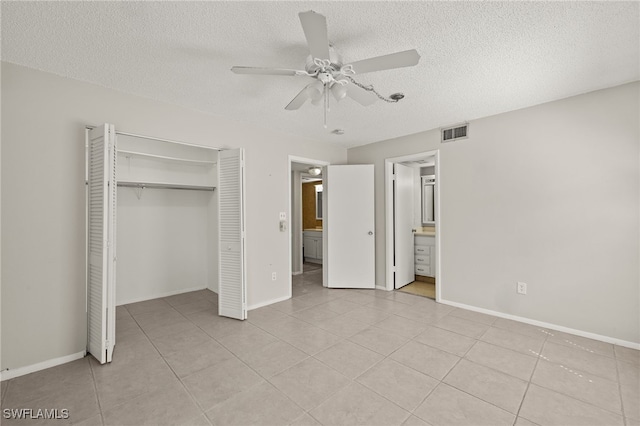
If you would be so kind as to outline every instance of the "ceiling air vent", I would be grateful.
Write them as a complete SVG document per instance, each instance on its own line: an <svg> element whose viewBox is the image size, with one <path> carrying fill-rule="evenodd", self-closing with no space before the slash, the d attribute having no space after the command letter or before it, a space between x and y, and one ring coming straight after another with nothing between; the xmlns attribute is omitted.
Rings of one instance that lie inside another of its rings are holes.
<svg viewBox="0 0 640 426"><path fill-rule="evenodd" d="M449 142L460 139L467 138L468 136L468 123L459 124L454 126L441 129L441 142Z"/></svg>

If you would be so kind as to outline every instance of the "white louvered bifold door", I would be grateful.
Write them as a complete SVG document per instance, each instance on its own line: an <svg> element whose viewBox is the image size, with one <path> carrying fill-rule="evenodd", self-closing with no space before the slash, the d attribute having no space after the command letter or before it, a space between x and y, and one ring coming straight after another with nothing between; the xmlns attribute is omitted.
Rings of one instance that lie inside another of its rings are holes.
<svg viewBox="0 0 640 426"><path fill-rule="evenodd" d="M113 125L106 124L89 131L88 180L88 274L87 293L88 339L87 350L102 364L111 360L115 339L115 232L116 182L115 177L116 163L115 130Z"/></svg>
<svg viewBox="0 0 640 426"><path fill-rule="evenodd" d="M218 165L219 175L218 191L219 203L219 292L218 297L219 315L242 320L246 319L246 308L245 299L246 295L245 280L244 217L244 149L239 149L219 151Z"/></svg>

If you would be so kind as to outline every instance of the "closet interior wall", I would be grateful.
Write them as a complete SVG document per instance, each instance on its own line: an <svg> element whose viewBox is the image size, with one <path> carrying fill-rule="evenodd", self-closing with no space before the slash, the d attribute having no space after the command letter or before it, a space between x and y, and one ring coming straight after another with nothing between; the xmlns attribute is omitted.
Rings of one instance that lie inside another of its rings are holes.
<svg viewBox="0 0 640 426"><path fill-rule="evenodd" d="M117 251L116 274L116 306L206 288L218 292L218 196L215 187L217 183L217 150L118 134L117 139L117 212L116 239Z"/></svg>

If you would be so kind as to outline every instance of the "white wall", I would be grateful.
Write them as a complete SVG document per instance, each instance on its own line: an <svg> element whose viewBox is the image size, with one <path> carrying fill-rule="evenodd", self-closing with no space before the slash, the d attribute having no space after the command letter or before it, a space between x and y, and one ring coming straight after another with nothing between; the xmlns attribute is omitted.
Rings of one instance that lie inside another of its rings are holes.
<svg viewBox="0 0 640 426"><path fill-rule="evenodd" d="M217 271L217 254L209 252L209 228L217 225L217 217L210 214L209 205L214 195L213 192L160 189L144 189L139 200L135 188L118 188L117 217L117 257L116 282L116 305L155 298L181 292L209 287L209 276L211 267Z"/></svg>
<svg viewBox="0 0 640 426"><path fill-rule="evenodd" d="M321 159L336 164L346 163L346 149L299 138L268 129L259 129L221 117L206 114L3 62L2 67L2 217L2 337L2 369L20 367L80 352L86 345L85 279L84 125L110 122L122 131L220 147L244 147L246 151L246 206L248 307L288 296L289 290L288 233L279 232L278 212L288 210L289 190L288 155ZM271 281L271 271L277 272L278 280Z"/></svg>
<svg viewBox="0 0 640 426"><path fill-rule="evenodd" d="M632 342L640 342L639 207L640 181L640 83L636 82L512 112L472 121L468 139L440 145L438 129L352 149L348 153L349 163L374 163L376 167L376 285L385 285L384 158L440 149L441 208L440 229L441 239L442 297L447 300ZM516 281L528 282L528 295L516 294Z"/></svg>

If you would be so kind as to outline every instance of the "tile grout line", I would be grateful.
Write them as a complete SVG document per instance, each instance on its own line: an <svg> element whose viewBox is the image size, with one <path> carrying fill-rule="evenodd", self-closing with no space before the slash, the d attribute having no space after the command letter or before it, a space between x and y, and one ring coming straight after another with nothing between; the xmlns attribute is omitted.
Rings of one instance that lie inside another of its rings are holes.
<svg viewBox="0 0 640 426"><path fill-rule="evenodd" d="M474 347L481 341L483 341L479 339L486 333L488 329L492 327L501 331L511 332L520 335L533 338L533 336L504 328L494 326L496 320L491 324L487 324L483 323L481 324L487 325L487 330L485 330L480 338L476 338L464 335L453 331L438 327L437 325L433 325L430 323L416 321L416 320L399 316L399 317L419 324L438 328L450 333L452 333L468 338L474 339L476 341L466 351L464 355L457 361L449 371L442 379L443 380L438 380L438 384L428 393L416 407L414 410L407 410L399 406L392 401L388 399L374 390L369 388L356 380L361 377L369 371L384 361L391 358L394 353L407 345L413 341L424 345L441 351L443 349L432 347L431 345L416 341L416 337L417 337L425 331L420 332L415 336L411 337L401 336L408 339L407 341L388 355L384 355L382 359L371 366L354 378L353 379L349 378L349 383L352 384L356 383L370 390L384 399L390 402L405 411L407 411L411 414L409 416L413 415L413 412L433 393L434 389L442 383L444 383L445 378L450 374L452 370L456 368L462 358L465 358L469 351ZM300 310L289 313L277 311L288 317L293 319L298 320L304 323L322 330L330 334L335 335L335 334L327 330L322 329L309 320L307 320L293 316L292 313L299 312L306 310L315 308L320 307L334 300L343 300L347 302L353 303L358 305L358 307L353 309L352 311L358 309L364 308L364 307L373 309L386 313L384 314L395 315L394 314L382 309L377 308L369 305L376 302L368 302L368 304L362 304L351 301L340 297L335 297L337 298L329 300L313 305L309 306ZM313 358L317 361L329 368L334 370L332 366L327 365L320 360L315 357L317 355L322 352L331 348L342 342L346 341L369 350L372 350L361 345L348 339L354 336L344 337L340 335L336 335L340 340L326 348L323 349L313 354L308 356L294 365L294 366L305 360L309 358ZM517 420L525 398L530 387L532 378L537 368L541 355L536 356L536 362L532 370L524 393L517 412L515 416L515 422ZM273 337L278 341L287 344L291 344L277 336L273 335L268 330L264 329L257 324L251 323L251 325L264 332ZM389 332L381 328L377 325L382 323L390 318L390 316L382 320L375 322L372 324L367 324L367 328L375 328ZM441 318L448 317L454 317L462 320L474 322L466 318L457 316L452 314L456 310L451 310L442 316ZM269 385L273 387L281 393L290 400L290 398L271 383L270 378L274 377L275 375L269 378L267 378L261 375L256 371L256 373L266 381ZM486 403L494 406L498 408L503 411L508 412L508 411L489 402L485 401L483 399L464 391L460 390L461 392L466 393ZM619 372L618 366L616 360L616 375L618 382L618 390L621 396L621 384L619 378L620 377ZM304 408L300 407L304 413L314 418L309 412L327 401L324 400L310 410L304 410ZM226 346L220 342L214 337L210 335L205 331L205 333L214 341L218 343L223 347L228 350L227 346ZM491 342L482 342L505 350L511 350L501 346L492 344ZM543 341L542 350L546 345L550 336L546 335ZM496 370L491 367L480 364L489 369L494 370L507 375L511 377L516 377L503 372ZM339 317L346 314L351 311L348 311L342 314L332 311L329 308L325 308L337 314L335 318ZM254 371L255 370L242 361L236 354L231 351L229 352ZM430 376L401 363L400 364L413 370L423 375ZM187 320L196 325L200 329L204 331L199 325L194 323L191 319L187 317ZM593 404L583 401L577 399L567 395L569 397L588 404L593 406ZM401 303L386 298L384 299L394 303ZM514 351L512 352L523 355L529 355ZM233 395L236 395L248 390L246 389L241 392ZM291 401L297 406L299 406L295 401ZM297 418L302 418L304 414L300 416ZM163 359L164 359L164 355L160 354ZM623 417L624 419L624 411L622 411ZM377 353L375 350L371 352ZM442 351L444 352L449 353L448 351ZM408 420L405 417L404 421ZM288 368L283 370L285 372ZM181 381L180 377L177 379ZM185 316L181 311L180 313ZM248 389L254 388L253 386ZM407 306L413 306L412 304ZM453 354L451 354L457 356L459 355ZM390 360L396 362L398 361L392 360ZM95 385L95 379L94 381L94 387ZM621 406L623 405L621 400ZM339 374L343 374L341 373L338 371ZM626 418L624 420L626 423ZM357 333L353 335L357 335ZM295 345L292 346L296 347Z"/></svg>
<svg viewBox="0 0 640 426"><path fill-rule="evenodd" d="M615 415L623 417L626 425L626 419L624 415L624 411L618 412L611 411L610 409L601 407L590 402L565 393L554 389L552 389L540 384L534 384L535 385L549 391L554 392L574 400L588 405L595 408L609 413ZM542 349L540 353L537 357L538 359L535 366L530 379L528 383L532 384L531 380L533 376L538 365L540 358L543 358L541 354L543 350L547 343L558 344L549 340L548 342L548 337L546 338ZM619 377L617 364L616 362L616 367L617 381L618 389L620 394L621 408L623 404L622 401ZM594 374L594 376L598 378L609 382L613 382L612 380L598 376ZM545 359L546 361L555 365L561 365L559 363ZM597 354L593 354L595 355L604 356ZM564 347L572 348L568 346ZM527 389L528 392L529 385Z"/></svg>
<svg viewBox="0 0 640 426"><path fill-rule="evenodd" d="M357 377L360 377L380 363L389 358L391 354L386 356L363 346L348 339L354 336L346 337L335 335L342 340L340 340L329 347L325 348L310 356L312 358L317 362L326 367L336 372L349 380L349 384L343 386L340 390L344 389L351 384L357 384L366 388L383 398L387 401L393 404L404 411L409 413L409 416L402 421L406 421L412 414L411 411L405 409L401 407L394 402L382 395L378 394L375 390L371 389L364 385L356 381ZM314 356L329 349L345 341L356 345L384 357L381 360L375 363L359 375L355 378L351 378L346 376L342 373L331 366L326 364L321 360L318 359ZM308 410L305 410L305 413L320 423L320 421L311 414L311 411L322 405L325 402L330 399L334 395L330 395L314 407ZM322 329L302 318L293 317L292 315L288 315L301 321L318 328L330 334L334 334L327 330ZM317 307L329 302L329 301L317 305L302 309L302 310L293 312L298 312ZM359 305L359 307L354 309L359 309L363 307L367 307L375 309L378 309L367 305L362 305L355 302L351 302ZM386 318L382 320L372 324L366 324L369 326L366 328L374 327L378 323L388 319ZM338 314L335 318L339 317L353 311L351 310L344 313L339 313L331 311ZM282 371L283 372L297 365L301 362L300 362ZM401 346L402 347L410 342L412 338L407 338L409 339L406 343ZM341 298L332 299L335 300L345 300ZM271 385L279 389L267 379ZM359 333L355 333L355 335ZM302 416L298 417L301 418Z"/></svg>
<svg viewBox="0 0 640 426"><path fill-rule="evenodd" d="M476 345L479 340L475 338L476 342L468 348L462 356L460 356L453 354L451 355L457 356L460 358L459 359L451 368L442 378L442 379L434 379L438 381L438 383L422 400L411 413L411 415L413 415L417 417L422 419L421 417L414 414L417 409L423 404L435 390L437 388L441 385L440 384L444 384L449 386L451 386L446 383L443 382L446 377L458 364L471 349ZM449 354L450 354L449 352L445 351L443 351ZM442 350L443 349L435 348L436 349ZM426 375L430 378L432 376ZM432 346L426 345L427 346L431 347ZM420 342L415 342L418 343L422 343ZM478 397L473 396L476 398ZM424 420L426 421L426 419L423 419ZM464 336L467 337L469 336Z"/></svg>
<svg viewBox="0 0 640 426"><path fill-rule="evenodd" d="M545 347L549 336L547 335L540 349L540 353L536 356L536 362L532 370L524 392L515 417L514 422L514 426L517 421L518 417L527 394L531 384L532 384L532 379L534 374L536 370Z"/></svg>
<svg viewBox="0 0 640 426"><path fill-rule="evenodd" d="M315 417L309 412L315 409L334 396L333 393L323 399L313 407L307 410L295 401L289 397L286 393L281 390L273 383L269 379L265 379L268 383L290 400L297 406L301 408L304 412L304 413L309 415L315 419ZM304 361L304 360L295 364L287 369L283 370L283 372L288 370L298 365ZM338 392L350 385L348 384L343 386L333 392ZM306 360L310 358L324 365L324 364L314 358L311 356L305 359ZM353 383L353 380L349 378L338 372L341 375L346 378ZM272 379L275 375L271 377Z"/></svg>
<svg viewBox="0 0 640 426"><path fill-rule="evenodd" d="M590 406L599 410L605 411L611 414L625 418L624 411L616 412L608 408L604 408L591 402L566 393L555 389L550 388L544 385L535 383L534 385L549 391L562 395L571 399ZM546 361L557 366L563 366L560 363L549 360L542 356L542 349L538 357L543 359ZM592 374L593 376L602 381L615 382L611 380L585 371L584 373ZM618 376L615 383L618 385L618 389L621 402L621 409L622 407L622 402L621 387ZM558 344L554 342L544 341L543 350L547 343ZM534 369L538 367L539 360L538 360ZM617 362L616 364L616 375L617 373ZM594 355L603 356L598 354L591 354ZM560 345L566 347L568 346ZM533 377L533 373L531 377Z"/></svg>
<svg viewBox="0 0 640 426"><path fill-rule="evenodd" d="M88 360L93 386L94 388L96 401L98 405L99 413L101 420L102 424L104 425L105 423L104 416L102 408L98 394L97 385L95 378L95 375L91 359ZM88 354L87 354L87 356L93 356Z"/></svg>
<svg viewBox="0 0 640 426"><path fill-rule="evenodd" d="M613 349L614 355L614 360L616 371L617 383L618 387L618 391L620 399L620 405L623 421L623 425L627 426L627 420L625 410L625 406L624 401L622 395L622 384L620 378L620 374L618 364L617 354L615 350L615 345Z"/></svg>
<svg viewBox="0 0 640 426"><path fill-rule="evenodd" d="M154 348L160 356L160 357L165 364L173 374L187 394L191 400L200 410L200 415L204 415L206 418L206 414L198 402L188 389L174 370L167 361L162 353L160 352L155 344L144 329L140 325L137 319L132 315L131 315L133 319L149 342ZM163 300L166 304L181 315L188 321L195 325L192 321L181 312L177 310L169 303ZM138 396L146 395L152 391L148 391Z"/></svg>
<svg viewBox="0 0 640 426"><path fill-rule="evenodd" d="M4 394L0 399L0 406L1 404L3 408L4 406L4 400L6 397L10 388L11 384L11 383L13 379L8 379L7 382Z"/></svg>
<svg viewBox="0 0 640 426"><path fill-rule="evenodd" d="M306 413L303 407L301 407L287 395L279 389L267 378L262 375L256 370L241 359L222 342L221 342L209 334L197 324L187 317L185 318L203 332L211 339L220 345L245 366L251 370L262 379L260 382L253 385L246 389L231 395L228 399L215 404L207 409L202 408L201 404L193 397L180 378L178 376L178 379L181 383L191 398L195 400L196 405L201 409L202 413L206 418L210 422L206 412L227 401L231 398L257 386L263 383L267 383ZM252 325L280 341L287 343L278 337L273 335L269 332L249 322L248 323ZM306 358L293 365L296 365L305 360L311 357L310 355ZM197 373L195 372L185 377L185 378ZM282 370L285 371L289 368Z"/></svg>
<svg viewBox="0 0 640 426"><path fill-rule="evenodd" d="M467 391L459 388L454 385L445 382L445 380L449 375L463 359L469 362L492 370L506 375L513 378L523 381L523 380L505 373L472 361L465 358L466 354L470 351L475 344L467 350L464 356L459 359L456 363L442 379L440 383L449 386L457 390L473 397L485 403L493 406L505 412L515 416L514 422L517 419L518 415L509 411L508 410L482 398ZM477 340L476 344L481 340ZM524 399L524 393L523 395L523 401Z"/></svg>
<svg viewBox="0 0 640 426"><path fill-rule="evenodd" d="M433 392L440 382L438 380L427 374L414 369L390 358L391 354L373 365L355 378L352 381L364 387L378 395L388 401L392 403L401 409L408 412L410 418L414 412L426 399ZM371 388L365 384L356 380L365 375L369 371L386 360L396 363L403 367L408 368L418 373L438 382L416 406L414 409L410 410L402 407L394 401L391 400L374 389ZM408 418L403 420L406 421Z"/></svg>

